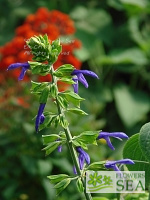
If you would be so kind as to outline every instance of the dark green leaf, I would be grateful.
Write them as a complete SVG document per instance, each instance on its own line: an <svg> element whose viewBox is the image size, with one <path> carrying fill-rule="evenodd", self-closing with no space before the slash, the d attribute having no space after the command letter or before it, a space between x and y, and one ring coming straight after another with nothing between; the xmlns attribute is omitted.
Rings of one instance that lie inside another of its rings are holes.
<svg viewBox="0 0 150 200"><path fill-rule="evenodd" d="M126 143L123 150L123 157L124 159L128 158L133 160L134 161L135 159L135 164L133 165L127 165L127 168L131 171L145 171L145 178L146 188L148 187L150 178L150 164L143 154L141 148L140 149L139 138L139 133L134 135L126 142Z"/></svg>
<svg viewBox="0 0 150 200"><path fill-rule="evenodd" d="M148 123L147 123L144 125L142 127L140 131L140 134L139 141L142 152L149 162L150 160L150 122Z"/></svg>

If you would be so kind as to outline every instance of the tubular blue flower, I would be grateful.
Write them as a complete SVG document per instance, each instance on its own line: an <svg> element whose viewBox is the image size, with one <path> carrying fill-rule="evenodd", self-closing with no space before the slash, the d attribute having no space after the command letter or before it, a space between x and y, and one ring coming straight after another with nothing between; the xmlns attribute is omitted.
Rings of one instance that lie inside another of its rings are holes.
<svg viewBox="0 0 150 200"><path fill-rule="evenodd" d="M123 140L120 138L124 138L128 139L128 137L125 133L121 132L111 132L113 133L105 132L100 132L98 137L96 138L98 139L102 139L102 138L106 140L108 146L113 150L115 150L115 149L111 142L109 137L113 137L118 139L121 140Z"/></svg>
<svg viewBox="0 0 150 200"><path fill-rule="evenodd" d="M44 103L40 103L40 104L37 116L36 115L35 128L37 133L38 131L39 125L43 123L45 119L45 117L43 113L44 109L46 104Z"/></svg>
<svg viewBox="0 0 150 200"><path fill-rule="evenodd" d="M85 78L84 75L86 75L90 76L94 78L98 78L96 79L100 78L93 72L88 70L72 70L74 71L70 74L74 76L73 79L73 80L75 83L74 85L73 83L74 92L77 93L78 93L78 81L80 81L87 89L88 87L88 83Z"/></svg>
<svg viewBox="0 0 150 200"><path fill-rule="evenodd" d="M134 162L130 159L121 159L123 160L113 161L107 161L105 165L106 168L109 169L111 168L115 171L120 171L120 170L116 164L134 164Z"/></svg>
<svg viewBox="0 0 150 200"><path fill-rule="evenodd" d="M7 69L8 70L16 69L17 68L22 67L21 73L20 74L18 78L19 82L21 79L22 81L24 77L26 72L30 67L29 63L27 62L23 63L14 63L10 65L9 66Z"/></svg>
<svg viewBox="0 0 150 200"><path fill-rule="evenodd" d="M76 149L79 154L78 156L80 168L82 171L84 163L86 160L86 162L89 166L90 162L90 158L88 154L80 147L77 147Z"/></svg>

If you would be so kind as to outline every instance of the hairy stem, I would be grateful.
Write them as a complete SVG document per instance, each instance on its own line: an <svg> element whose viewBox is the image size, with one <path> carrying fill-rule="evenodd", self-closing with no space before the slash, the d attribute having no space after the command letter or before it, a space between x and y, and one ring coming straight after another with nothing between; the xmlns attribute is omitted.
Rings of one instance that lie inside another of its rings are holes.
<svg viewBox="0 0 150 200"><path fill-rule="evenodd" d="M77 173L80 177L81 176L81 172L79 166L78 159L76 151L73 146L72 141L72 136L70 132L69 127L65 128L64 127L64 131L66 135L68 147L73 161L74 165L76 168ZM92 200L92 197L90 193L86 193L86 186L85 181L83 177L81 177L82 182L84 187L84 192L86 199L87 200ZM58 100L56 96L56 103L59 115L64 115L63 112L63 111L60 106ZM55 76L53 75L54 71L53 66L51 68L52 81L57 87L57 81ZM58 93L58 86L57 88L57 95Z"/></svg>

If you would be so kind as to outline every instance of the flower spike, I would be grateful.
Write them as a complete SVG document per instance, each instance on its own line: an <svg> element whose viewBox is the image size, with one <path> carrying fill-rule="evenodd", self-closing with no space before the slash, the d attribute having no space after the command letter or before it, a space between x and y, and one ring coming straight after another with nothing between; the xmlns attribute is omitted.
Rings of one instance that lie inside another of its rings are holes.
<svg viewBox="0 0 150 200"><path fill-rule="evenodd" d="M109 137L114 137L114 138L122 140L122 138L124 138L128 139L128 137L125 133L121 132L111 132L113 133L105 132L100 132L98 137L96 138L98 139L102 139L102 138L106 140L108 146L113 150L115 150L114 146L112 144Z"/></svg>
<svg viewBox="0 0 150 200"><path fill-rule="evenodd" d="M27 62L23 63L14 63L10 65L9 66L7 69L8 70L10 70L22 67L21 73L20 74L18 78L19 82L21 79L22 81L24 77L26 72L30 67L29 63Z"/></svg>
<svg viewBox="0 0 150 200"><path fill-rule="evenodd" d="M105 165L106 168L109 169L111 168L115 170L113 171L120 171L120 170L116 164L134 164L134 162L130 159L121 159L123 160L113 161L107 161Z"/></svg>
<svg viewBox="0 0 150 200"><path fill-rule="evenodd" d="M43 123L45 119L45 117L43 113L44 109L46 104L45 103L41 103L39 107L38 113L36 118L35 125L36 132L38 132L39 125Z"/></svg>
<svg viewBox="0 0 150 200"><path fill-rule="evenodd" d="M74 76L73 79L73 80L75 83L74 85L73 83L74 92L77 93L78 93L78 81L80 81L87 89L88 87L88 83L85 78L84 75L86 75L90 76L94 78L98 78L96 79L100 78L93 72L88 70L72 70L74 71L70 74Z"/></svg>

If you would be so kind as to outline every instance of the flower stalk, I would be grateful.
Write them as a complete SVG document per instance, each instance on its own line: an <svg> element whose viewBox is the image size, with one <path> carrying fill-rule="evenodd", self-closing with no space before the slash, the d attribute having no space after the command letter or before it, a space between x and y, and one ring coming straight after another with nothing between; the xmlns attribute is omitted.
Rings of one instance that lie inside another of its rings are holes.
<svg viewBox="0 0 150 200"><path fill-rule="evenodd" d="M86 193L86 187L84 178L82 176L79 166L78 159L76 151L73 146L72 141L72 136L69 128L67 125L67 128L64 128L64 131L66 135L67 143L69 150L70 153L75 167L76 167L76 169L78 176L81 176L81 180L83 184L84 188L84 192L86 199L87 200L92 200L92 197L90 193ZM56 106L57 104L58 114L60 115L64 115L63 109L60 107L59 102L57 98L58 92L57 82L56 77L52 74L54 74L54 70L52 65L51 67L51 71L50 71L52 78L52 83L54 83L55 84L57 88L56 87L57 92L56 97Z"/></svg>

